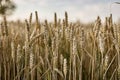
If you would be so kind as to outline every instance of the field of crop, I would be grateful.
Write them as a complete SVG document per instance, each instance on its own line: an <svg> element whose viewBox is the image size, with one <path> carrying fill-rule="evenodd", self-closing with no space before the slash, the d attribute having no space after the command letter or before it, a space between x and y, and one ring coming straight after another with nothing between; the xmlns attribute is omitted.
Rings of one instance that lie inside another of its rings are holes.
<svg viewBox="0 0 120 80"><path fill-rule="evenodd" d="M19 21L13 22L8 22L4 16L4 22L1 22L0 29L0 80L120 80L120 24L116 22L115 24L112 20L112 14L108 17L106 17L104 22L103 24L99 16L94 23L87 24L83 24L78 21L74 22L69 22L69 18L67 12L65 12L65 17L63 20L57 18L57 14L55 12L54 17L54 22L48 22L46 19L44 22L40 22L37 11L36 13L35 11L35 15L36 19L34 23L32 19L34 17L32 13L30 14L30 18L25 20L24 22Z"/></svg>

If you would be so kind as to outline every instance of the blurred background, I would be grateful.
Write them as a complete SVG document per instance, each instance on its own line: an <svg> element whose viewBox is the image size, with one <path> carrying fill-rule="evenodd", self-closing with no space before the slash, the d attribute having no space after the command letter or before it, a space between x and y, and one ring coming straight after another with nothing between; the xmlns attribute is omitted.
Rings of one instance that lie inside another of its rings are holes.
<svg viewBox="0 0 120 80"><path fill-rule="evenodd" d="M41 21L45 19L49 19L47 20L51 21L53 20L54 12L56 12L58 16L58 18L63 18L64 16L64 12L67 11L69 15L69 21L74 21L79 20L83 22L91 22L95 20L97 16L100 16L102 20L111 13L113 14L113 20L116 21L119 19L120 15L119 16L120 12L120 4L114 4L114 2L120 2L120 0L13 0L13 1L16 5L16 10L15 10L13 15L9 16L8 20L14 20L18 19L23 20L28 17L31 12L38 11L39 15ZM110 7L111 5L111 9Z"/></svg>

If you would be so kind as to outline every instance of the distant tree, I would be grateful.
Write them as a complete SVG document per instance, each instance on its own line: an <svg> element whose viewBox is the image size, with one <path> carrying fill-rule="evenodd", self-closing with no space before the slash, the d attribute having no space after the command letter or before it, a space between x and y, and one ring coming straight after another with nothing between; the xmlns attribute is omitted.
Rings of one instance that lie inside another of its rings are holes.
<svg viewBox="0 0 120 80"><path fill-rule="evenodd" d="M11 15L15 9L16 7L16 5L14 4L15 3L10 0L0 0L0 15L4 16L9 15Z"/></svg>
<svg viewBox="0 0 120 80"><path fill-rule="evenodd" d="M115 2L116 4L120 4L120 2Z"/></svg>

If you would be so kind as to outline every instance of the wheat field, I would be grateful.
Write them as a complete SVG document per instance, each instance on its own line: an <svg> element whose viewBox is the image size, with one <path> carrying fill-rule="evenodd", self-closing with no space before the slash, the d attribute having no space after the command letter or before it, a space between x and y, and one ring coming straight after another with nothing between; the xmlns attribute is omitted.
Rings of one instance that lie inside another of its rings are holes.
<svg viewBox="0 0 120 80"><path fill-rule="evenodd" d="M35 17L31 12L29 19L27 19L23 22L19 21L14 22L10 22L6 20L6 17L4 17L4 21L1 22L0 29L0 80L120 80L120 28L120 24L116 22L115 24L112 20L112 15L111 13L109 17L106 17L104 22L103 24L99 16L93 23L87 24L83 24L78 21L74 22L69 22L68 12L65 12L65 16L63 20L57 18L57 13L54 14L54 21L49 23L46 19L44 22L40 22L40 19L37 12L35 12ZM34 16L36 19L34 23L32 19Z"/></svg>

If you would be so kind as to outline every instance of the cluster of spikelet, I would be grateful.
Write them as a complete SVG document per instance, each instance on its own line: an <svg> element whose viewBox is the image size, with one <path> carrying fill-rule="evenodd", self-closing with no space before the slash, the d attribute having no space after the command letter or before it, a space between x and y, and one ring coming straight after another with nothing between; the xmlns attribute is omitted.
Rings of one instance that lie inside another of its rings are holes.
<svg viewBox="0 0 120 80"><path fill-rule="evenodd" d="M57 18L57 14L55 12L54 17L54 22L50 23L46 20L44 21L46 22L40 22L37 12L35 12L36 20L34 23L32 20L32 14L31 12L29 20L26 19L24 23L20 22L21 21L15 22L7 22L5 16L0 28L0 80L119 80L120 78L120 58L119 60L120 55L119 52L120 52L119 48L120 44L120 25L116 24L113 24L112 18L111 14L110 17L106 17L104 25L101 21L101 20L99 16L96 21L94 23L88 24L83 24L77 21L78 22L69 22L68 15L66 11L65 14L65 18L62 20Z"/></svg>

